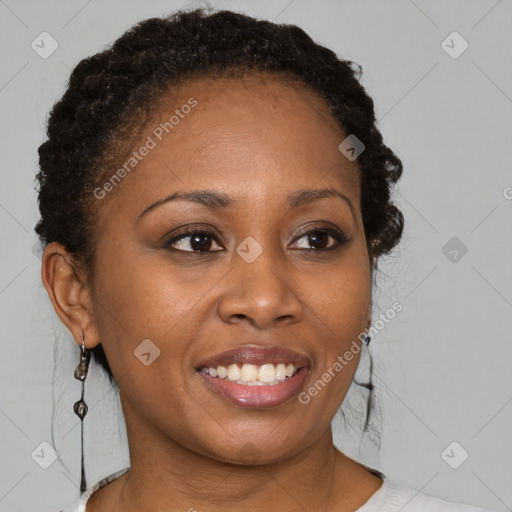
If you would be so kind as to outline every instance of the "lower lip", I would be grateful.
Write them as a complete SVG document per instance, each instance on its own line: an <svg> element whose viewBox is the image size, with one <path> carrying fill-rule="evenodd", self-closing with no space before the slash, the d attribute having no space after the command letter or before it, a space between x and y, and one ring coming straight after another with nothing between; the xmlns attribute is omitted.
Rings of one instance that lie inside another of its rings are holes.
<svg viewBox="0 0 512 512"><path fill-rule="evenodd" d="M230 401L235 404L243 407L254 408L262 408L278 406L289 400L297 394L308 372L308 367L301 367L293 377L287 378L278 384L261 386L256 385L250 386L236 383L236 382L211 376L208 374L198 371L200 375L211 389Z"/></svg>

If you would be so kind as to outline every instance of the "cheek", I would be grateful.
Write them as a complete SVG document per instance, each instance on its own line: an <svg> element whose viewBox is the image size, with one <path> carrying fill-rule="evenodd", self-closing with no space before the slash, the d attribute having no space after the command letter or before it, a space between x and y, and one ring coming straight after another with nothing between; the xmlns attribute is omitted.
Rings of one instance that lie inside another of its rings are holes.
<svg viewBox="0 0 512 512"><path fill-rule="evenodd" d="M182 293L175 293L167 283L172 283L177 277L172 275L172 270L158 272L136 255L128 251L126 243L122 252L116 243L100 252L105 256L97 271L94 297L95 321L111 367L115 374L116 369L121 374L136 363L141 364L134 353L143 341L148 339L157 346L155 350L162 349L159 342L185 312L187 300ZM116 254L120 256L108 258L108 254Z"/></svg>
<svg viewBox="0 0 512 512"><path fill-rule="evenodd" d="M318 323L318 338L322 343L322 350L318 353L316 369L312 374L303 402L313 409L314 413L326 418L334 414L341 404L352 381L359 362L362 334L367 322L371 298L371 274L368 260L365 251L346 252L346 257L342 258L334 271L317 279L317 284L308 295L307 302L312 314L312 320Z"/></svg>
<svg viewBox="0 0 512 512"><path fill-rule="evenodd" d="M207 272L203 269L186 269L172 264L161 251L134 250L130 252L127 248L129 244L123 244L124 251L120 251L120 244L111 244L110 250L102 252L121 255L107 263L106 259L97 274L95 318L101 338L105 340L104 347L109 363L116 379L131 371L139 373L141 369L149 369L142 375L133 375L135 385L156 390L159 386L168 387L170 380L178 386L186 384L186 379L190 377L193 344L212 306L212 283L218 282L222 275L214 272ZM151 365L145 366L148 356L140 357L148 351L150 355Z"/></svg>
<svg viewBox="0 0 512 512"><path fill-rule="evenodd" d="M198 324L189 320L202 305L197 303L199 295L207 293L208 287L205 283L197 283L197 287L179 286L184 272L179 273L169 265L165 267L141 262L134 264L134 258L124 257L112 262L111 271L98 274L97 298L98 312L95 316L99 331L105 340L104 349L111 368L124 400L123 409L127 415L141 415L161 424L177 438L184 432L189 432L185 419L197 414L197 406L185 390L190 372L185 370L190 361L189 350Z"/></svg>
<svg viewBox="0 0 512 512"><path fill-rule="evenodd" d="M315 286L310 286L305 300L313 312L317 312L324 325L326 332L338 340L336 344L341 351L344 343L350 337L357 337L366 325L371 299L371 274L368 260L365 251L349 250L341 257L339 262L322 275L317 277Z"/></svg>

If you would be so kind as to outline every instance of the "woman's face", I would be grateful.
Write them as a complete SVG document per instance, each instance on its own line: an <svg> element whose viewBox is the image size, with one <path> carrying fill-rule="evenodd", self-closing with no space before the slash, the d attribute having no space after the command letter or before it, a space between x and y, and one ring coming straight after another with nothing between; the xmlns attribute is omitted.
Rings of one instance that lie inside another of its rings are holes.
<svg viewBox="0 0 512 512"><path fill-rule="evenodd" d="M298 453L325 434L352 381L359 359L357 350L351 361L343 357L370 321L371 271L360 210L357 161L349 161L337 147L346 137L321 99L304 87L294 87L260 76L233 79L201 80L181 84L164 102L134 151L139 155L125 167L130 170L117 185L104 187L97 200L97 256L92 297L96 342L102 343L120 390L128 432L143 436L158 432L187 448L219 460L273 462ZM301 371L276 385L234 384L229 378L282 378L289 363ZM162 202L172 194L207 190L210 195ZM203 373L205 364L222 373L221 365L228 370L228 380ZM340 194L317 196L298 192L330 188ZM342 232L348 241L336 241L336 231ZM241 375L229 366L238 362ZM189 228L197 228L198 233L186 234ZM316 394L307 392L316 383Z"/></svg>

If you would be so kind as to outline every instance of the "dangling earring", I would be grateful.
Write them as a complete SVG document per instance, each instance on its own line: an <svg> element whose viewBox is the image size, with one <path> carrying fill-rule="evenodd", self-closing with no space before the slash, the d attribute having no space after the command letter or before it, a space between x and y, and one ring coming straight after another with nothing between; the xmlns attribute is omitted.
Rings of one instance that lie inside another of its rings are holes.
<svg viewBox="0 0 512 512"><path fill-rule="evenodd" d="M365 345L367 346L369 358L369 381L366 383L360 385L366 388L369 392L367 404L367 411L363 432L367 432L369 427L369 421L371 413L373 409L374 398L372 392L374 388L374 385L372 381L373 371L373 362L371 354L369 350L369 345L372 338L368 335L366 335L364 341Z"/></svg>
<svg viewBox="0 0 512 512"><path fill-rule="evenodd" d="M81 399L74 404L74 412L80 417L81 423L81 478L80 489L81 493L85 492L86 486L84 463L83 425L83 419L87 413L88 408L84 400L84 382L88 372L88 368L90 357L90 350L85 348L84 337L82 333L81 335L82 344L81 347L80 361L75 370L74 375L75 378L81 381Z"/></svg>

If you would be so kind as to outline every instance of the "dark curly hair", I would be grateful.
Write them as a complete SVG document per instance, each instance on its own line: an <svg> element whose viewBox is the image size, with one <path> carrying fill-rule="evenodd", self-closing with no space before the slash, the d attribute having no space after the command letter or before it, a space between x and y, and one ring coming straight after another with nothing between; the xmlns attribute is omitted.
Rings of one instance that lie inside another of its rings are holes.
<svg viewBox="0 0 512 512"><path fill-rule="evenodd" d="M391 187L402 175L402 162L383 142L383 138L376 126L373 102L359 81L362 73L361 65L341 59L331 50L314 42L303 30L294 25L273 23L226 10L208 12L203 9L178 11L165 17L155 17L138 22L104 50L80 61L71 73L67 89L61 99L53 106L48 119L47 140L39 146L38 199L41 217L34 229L44 246L54 241L61 243L74 257L77 269L85 270L92 284L96 251L94 234L95 202L93 191L105 181L106 172L114 168L136 141L158 102L170 88L183 81L203 77L237 76L246 73L269 73L283 80L291 80L310 88L322 97L346 134L353 134L364 143L365 149L357 159L360 171L362 217L370 259L389 253L401 238L404 221L402 213L390 200ZM92 352L106 371L112 383L113 376L100 343ZM365 428L368 424L373 386L371 382L363 385L370 390Z"/></svg>

